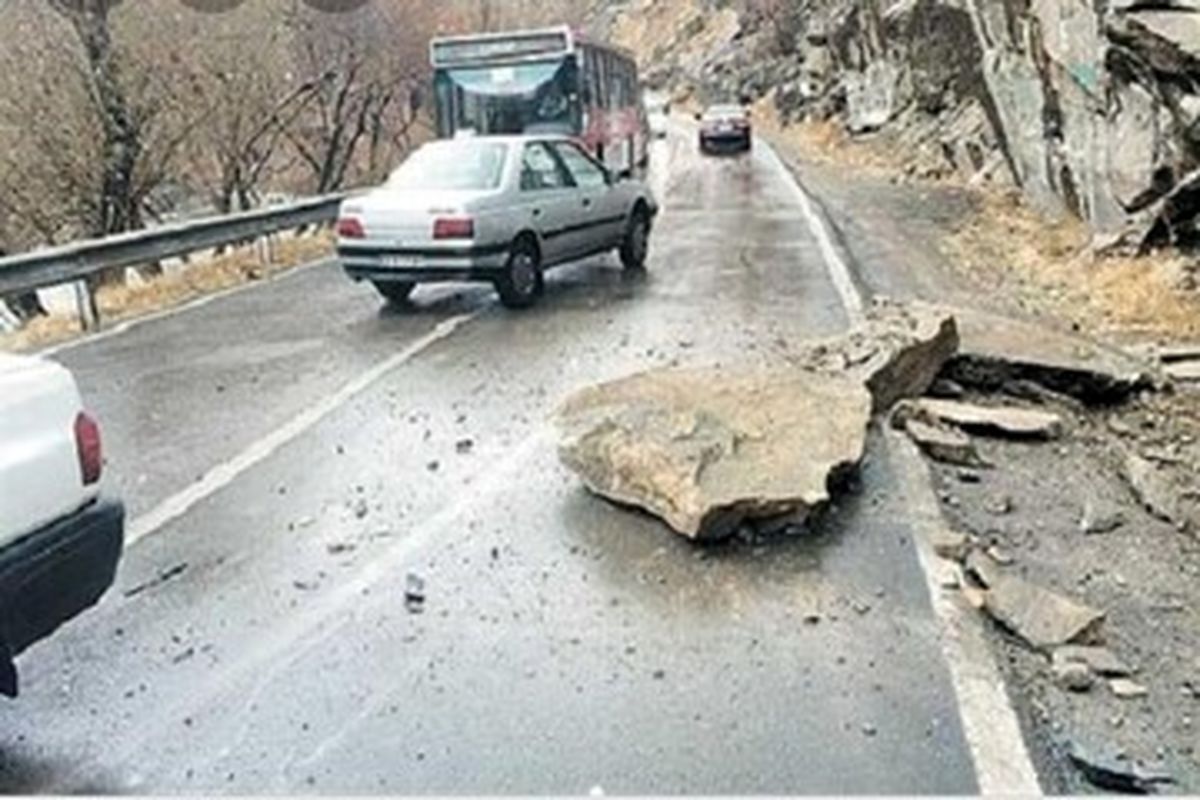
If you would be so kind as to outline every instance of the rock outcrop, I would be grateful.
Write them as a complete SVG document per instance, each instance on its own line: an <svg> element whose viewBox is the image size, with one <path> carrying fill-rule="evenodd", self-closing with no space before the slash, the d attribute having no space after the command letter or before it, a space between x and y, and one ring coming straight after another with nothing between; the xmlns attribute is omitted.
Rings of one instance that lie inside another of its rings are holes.
<svg viewBox="0 0 1200 800"><path fill-rule="evenodd" d="M714 100L771 98L784 119L837 119L852 133L890 136L912 174L927 176L954 174L971 180L1017 186L1036 207L1051 215L1072 214L1089 223L1097 247L1136 251L1164 242L1200 244L1200 8L1197 0L920 0L786 0L747 6L732 25L729 4L708 0L638 0L624 5L627 19L652 12L665 22L667 7L687 7L686 26L673 34L658 25L654 52L642 53L658 79Z"/></svg>

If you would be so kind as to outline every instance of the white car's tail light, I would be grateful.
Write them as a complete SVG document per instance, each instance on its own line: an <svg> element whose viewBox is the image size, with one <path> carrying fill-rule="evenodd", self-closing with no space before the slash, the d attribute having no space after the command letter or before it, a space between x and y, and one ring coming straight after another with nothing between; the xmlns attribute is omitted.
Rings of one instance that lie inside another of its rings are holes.
<svg viewBox="0 0 1200 800"><path fill-rule="evenodd" d="M75 439L81 474L84 485L91 485L97 483L100 479L102 471L102 452L100 430L97 422L84 412L80 412L76 417L74 428Z"/></svg>
<svg viewBox="0 0 1200 800"><path fill-rule="evenodd" d="M433 236L434 240L455 239L473 239L475 234L473 218L439 218L434 221Z"/></svg>
<svg viewBox="0 0 1200 800"><path fill-rule="evenodd" d="M338 219L335 229L338 237L349 239L361 239L366 237L364 228L360 220L354 217L343 217Z"/></svg>

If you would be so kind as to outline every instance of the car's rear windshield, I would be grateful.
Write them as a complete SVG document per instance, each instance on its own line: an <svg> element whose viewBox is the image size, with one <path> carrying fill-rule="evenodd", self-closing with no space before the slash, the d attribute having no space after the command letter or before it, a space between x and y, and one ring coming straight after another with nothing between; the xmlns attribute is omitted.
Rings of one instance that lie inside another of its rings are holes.
<svg viewBox="0 0 1200 800"><path fill-rule="evenodd" d="M388 188L403 190L486 190L496 188L500 185L509 145L498 142L472 141L447 141L427 144L416 151L392 174L387 183Z"/></svg>

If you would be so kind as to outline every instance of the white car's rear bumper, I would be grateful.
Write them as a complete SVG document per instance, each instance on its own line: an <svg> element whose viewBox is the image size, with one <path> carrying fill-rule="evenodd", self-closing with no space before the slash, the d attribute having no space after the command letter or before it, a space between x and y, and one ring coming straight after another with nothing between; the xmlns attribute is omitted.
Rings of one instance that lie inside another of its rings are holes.
<svg viewBox="0 0 1200 800"><path fill-rule="evenodd" d="M390 248L366 242L358 245L340 241L337 250L342 267L349 276L356 280L420 282L471 280L493 280L506 265L508 257L508 245L474 245L419 248Z"/></svg>

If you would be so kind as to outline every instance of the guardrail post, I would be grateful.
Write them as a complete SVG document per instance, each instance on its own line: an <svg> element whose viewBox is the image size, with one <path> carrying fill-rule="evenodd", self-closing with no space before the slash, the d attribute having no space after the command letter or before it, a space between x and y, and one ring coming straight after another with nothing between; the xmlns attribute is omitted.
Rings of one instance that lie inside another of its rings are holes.
<svg viewBox="0 0 1200 800"><path fill-rule="evenodd" d="M100 325L100 314L90 281L86 279L75 282L76 302L81 326L84 331L92 331L98 329Z"/></svg>

